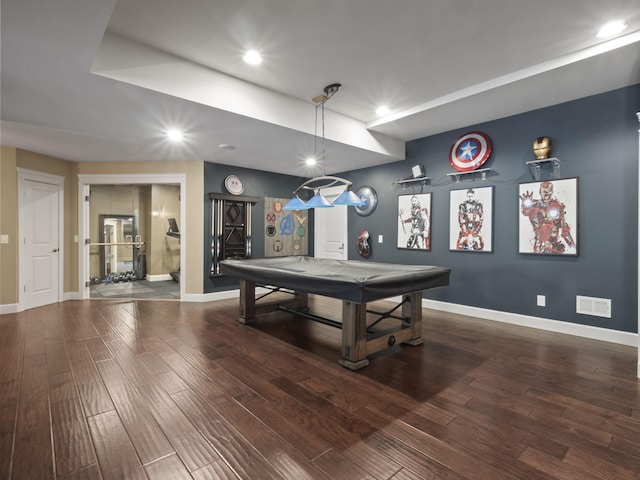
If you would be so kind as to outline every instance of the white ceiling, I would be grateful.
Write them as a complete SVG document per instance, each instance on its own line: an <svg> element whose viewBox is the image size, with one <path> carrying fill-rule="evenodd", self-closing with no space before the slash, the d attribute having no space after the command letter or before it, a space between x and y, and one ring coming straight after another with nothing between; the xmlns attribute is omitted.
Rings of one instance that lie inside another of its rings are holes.
<svg viewBox="0 0 640 480"><path fill-rule="evenodd" d="M640 83L640 0L621 0L309 0L1 0L1 143L73 161L172 160L203 160L302 176L317 174L303 166L303 158L314 151L315 107L311 99L322 93L325 86L339 81L343 87L325 105L326 164L321 169L329 174L403 159L406 141L630 85ZM594 33L604 21L621 18L629 27L614 40L599 40ZM261 51L265 61L258 67L243 63L240 56L250 47ZM183 145L171 144L163 138L168 127L184 128L186 137ZM375 108L384 103L392 109L388 116L376 119ZM235 149L221 149L220 144L233 145Z"/></svg>

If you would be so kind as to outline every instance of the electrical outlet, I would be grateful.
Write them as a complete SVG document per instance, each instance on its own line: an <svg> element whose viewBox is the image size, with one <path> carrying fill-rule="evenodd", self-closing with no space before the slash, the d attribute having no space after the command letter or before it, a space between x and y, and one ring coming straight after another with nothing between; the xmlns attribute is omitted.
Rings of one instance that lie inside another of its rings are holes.
<svg viewBox="0 0 640 480"><path fill-rule="evenodd" d="M544 295L537 295L537 306L544 307L546 306L546 296Z"/></svg>

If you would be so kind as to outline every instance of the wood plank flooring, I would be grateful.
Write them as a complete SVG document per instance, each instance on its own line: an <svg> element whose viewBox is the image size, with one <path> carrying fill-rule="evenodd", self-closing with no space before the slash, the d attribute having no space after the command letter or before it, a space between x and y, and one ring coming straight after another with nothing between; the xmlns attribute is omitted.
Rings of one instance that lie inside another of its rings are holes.
<svg viewBox="0 0 640 480"><path fill-rule="evenodd" d="M238 301L228 300L201 304L170 301L134 301L114 299L67 302L0 317L0 479L105 479L339 479L608 480L640 479L640 383L635 376L637 350L627 347L424 309L424 346L395 346L395 351L375 356L368 367L354 373L339 366L340 330L281 312L262 316L254 327L236 323ZM312 307L339 319L341 306L337 300L311 296Z"/></svg>

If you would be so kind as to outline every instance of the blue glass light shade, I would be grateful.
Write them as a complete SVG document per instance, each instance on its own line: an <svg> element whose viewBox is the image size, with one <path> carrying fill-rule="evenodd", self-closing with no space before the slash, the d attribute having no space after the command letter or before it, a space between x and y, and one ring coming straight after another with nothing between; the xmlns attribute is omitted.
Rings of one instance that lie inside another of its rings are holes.
<svg viewBox="0 0 640 480"><path fill-rule="evenodd" d="M304 210L312 208L306 204L300 198L296 197L293 197L283 208L283 210Z"/></svg>
<svg viewBox="0 0 640 480"><path fill-rule="evenodd" d="M307 201L306 206L309 208L328 208L333 207L333 204L324 197L320 193L316 193L311 199Z"/></svg>
<svg viewBox="0 0 640 480"><path fill-rule="evenodd" d="M333 204L336 205L359 206L363 204L363 200L350 190L348 189L343 192L337 197L333 200Z"/></svg>

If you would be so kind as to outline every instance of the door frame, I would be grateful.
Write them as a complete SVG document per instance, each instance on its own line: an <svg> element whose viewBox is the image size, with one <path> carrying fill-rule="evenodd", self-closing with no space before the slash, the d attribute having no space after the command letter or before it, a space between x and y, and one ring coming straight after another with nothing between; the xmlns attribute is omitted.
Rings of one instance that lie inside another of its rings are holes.
<svg viewBox="0 0 640 480"><path fill-rule="evenodd" d="M57 302L63 301L64 279L64 177L52 174L44 173L19 167L17 168L18 178L18 207L19 211L18 224L19 279L18 294L18 311L23 311L31 307L31 303L26 288L26 281L28 277L28 259L26 256L25 242L23 238L22 233L26 224L24 199L23 198L26 186L25 182L29 181L47 184L57 186L58 208L58 263L57 288Z"/></svg>
<svg viewBox="0 0 640 480"><path fill-rule="evenodd" d="M639 193L638 198L638 268L637 275L638 277L638 304L637 319L638 323L637 338L637 377L640 378L640 168L639 171L638 188L637 192ZM640 166L640 128L638 131L638 160ZM638 122L640 122L640 110L636 115Z"/></svg>
<svg viewBox="0 0 640 480"><path fill-rule="evenodd" d="M326 215L323 214L325 209L321 208L314 211L314 257L317 257L325 252L321 248L322 242L321 232L325 231L327 227L326 222ZM348 259L348 207L345 208L344 222L344 226L343 230L344 234L342 240L344 245L343 256L344 261ZM341 194L345 190L345 186L337 186L321 189L321 194L327 198L334 198ZM335 206L334 208L340 208L343 206Z"/></svg>
<svg viewBox="0 0 640 480"><path fill-rule="evenodd" d="M174 174L129 174L125 175L115 174L78 174L78 231L79 235L78 256L78 290L80 299L90 299L90 287L85 283L89 276L89 265L88 258L89 252L86 242L89 237L89 202L84 200L89 196L91 185L141 185L151 184L180 185L180 230L181 234L180 253L181 278L179 283L180 291L180 301L185 297L185 288L187 273L186 252L185 247L188 235L185 224L186 218L186 173L178 173Z"/></svg>

